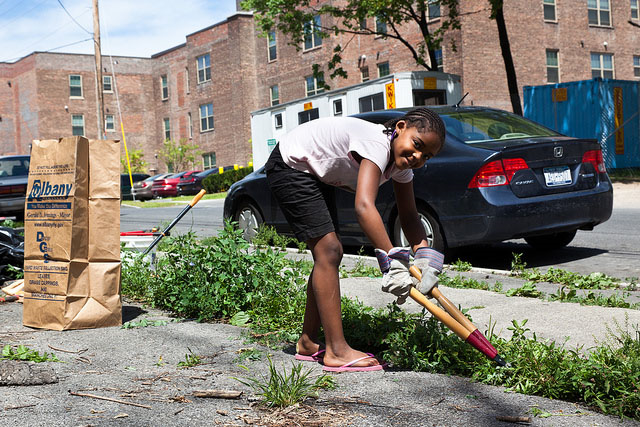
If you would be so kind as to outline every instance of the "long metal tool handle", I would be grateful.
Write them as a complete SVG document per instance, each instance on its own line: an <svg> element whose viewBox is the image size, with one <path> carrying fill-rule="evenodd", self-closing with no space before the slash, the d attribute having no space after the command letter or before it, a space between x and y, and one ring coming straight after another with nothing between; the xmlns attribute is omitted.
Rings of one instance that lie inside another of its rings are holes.
<svg viewBox="0 0 640 427"><path fill-rule="evenodd" d="M206 190L202 189L189 203L169 225L151 244L143 253L143 256L148 254L158 243L169 231L176 223L180 221L189 210L206 194Z"/></svg>

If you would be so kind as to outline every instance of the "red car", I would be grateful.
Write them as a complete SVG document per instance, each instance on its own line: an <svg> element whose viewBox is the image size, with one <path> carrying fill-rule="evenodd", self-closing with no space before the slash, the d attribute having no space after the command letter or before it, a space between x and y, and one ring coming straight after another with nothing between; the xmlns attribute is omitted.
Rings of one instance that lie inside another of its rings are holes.
<svg viewBox="0 0 640 427"><path fill-rule="evenodd" d="M200 170L192 170L174 174L167 177L163 179L154 180L152 187L152 193L154 197L173 197L177 196L177 185L182 177L187 177L194 174L201 172Z"/></svg>

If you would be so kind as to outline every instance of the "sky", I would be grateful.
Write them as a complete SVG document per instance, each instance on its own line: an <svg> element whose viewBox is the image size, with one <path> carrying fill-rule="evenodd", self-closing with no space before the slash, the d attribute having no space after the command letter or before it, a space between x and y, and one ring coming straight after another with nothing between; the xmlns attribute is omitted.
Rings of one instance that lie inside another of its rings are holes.
<svg viewBox="0 0 640 427"><path fill-rule="evenodd" d="M103 55L146 57L184 43L187 35L222 21L236 12L236 0L99 0L101 51ZM93 0L0 0L0 62L14 62L35 51L45 51L93 54Z"/></svg>

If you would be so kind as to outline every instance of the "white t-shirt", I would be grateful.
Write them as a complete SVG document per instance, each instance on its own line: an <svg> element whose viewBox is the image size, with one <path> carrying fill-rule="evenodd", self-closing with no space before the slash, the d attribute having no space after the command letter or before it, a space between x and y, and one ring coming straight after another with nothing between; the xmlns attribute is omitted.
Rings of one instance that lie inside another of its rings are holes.
<svg viewBox="0 0 640 427"><path fill-rule="evenodd" d="M279 144L280 151L286 164L297 170L313 174L324 183L356 191L359 164L352 153L356 153L362 158L370 160L378 166L381 172L380 185L390 179L403 183L411 182L413 178L412 169L400 170L394 164L386 169L391 157L389 136L383 133L384 126L356 118L348 117L328 117L309 121L297 127L280 139Z"/></svg>

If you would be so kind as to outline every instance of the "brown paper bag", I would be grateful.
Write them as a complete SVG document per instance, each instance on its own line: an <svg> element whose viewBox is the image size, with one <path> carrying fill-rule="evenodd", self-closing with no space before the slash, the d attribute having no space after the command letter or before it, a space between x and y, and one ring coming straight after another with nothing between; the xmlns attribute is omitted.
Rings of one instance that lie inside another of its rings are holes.
<svg viewBox="0 0 640 427"><path fill-rule="evenodd" d="M89 141L81 136L56 140L33 141L25 210L25 291L23 315L23 325L58 330L121 325L119 237L119 143L115 141Z"/></svg>

